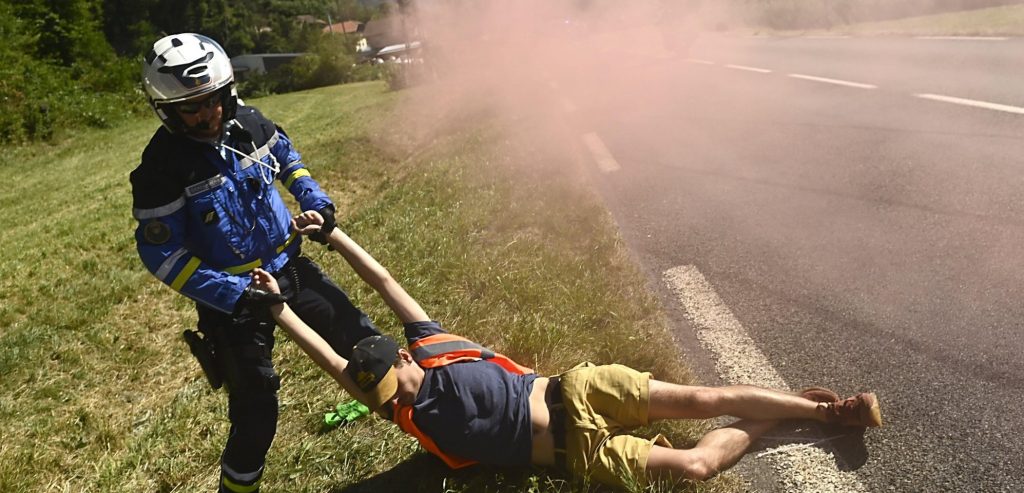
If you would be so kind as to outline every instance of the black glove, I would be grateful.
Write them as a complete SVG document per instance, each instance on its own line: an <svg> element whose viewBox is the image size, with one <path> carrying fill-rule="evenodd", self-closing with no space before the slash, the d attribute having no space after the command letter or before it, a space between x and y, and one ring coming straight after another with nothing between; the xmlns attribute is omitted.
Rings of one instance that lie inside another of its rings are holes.
<svg viewBox="0 0 1024 493"><path fill-rule="evenodd" d="M324 222L318 232L310 234L309 238L314 241L323 244L328 244L327 238L336 227L335 210L334 205L328 205L316 212L318 212L323 217Z"/></svg>
<svg viewBox="0 0 1024 493"><path fill-rule="evenodd" d="M276 293L258 288L250 284L244 291L236 304L235 313L239 313L246 308L267 307L287 301L287 297L279 293Z"/></svg>

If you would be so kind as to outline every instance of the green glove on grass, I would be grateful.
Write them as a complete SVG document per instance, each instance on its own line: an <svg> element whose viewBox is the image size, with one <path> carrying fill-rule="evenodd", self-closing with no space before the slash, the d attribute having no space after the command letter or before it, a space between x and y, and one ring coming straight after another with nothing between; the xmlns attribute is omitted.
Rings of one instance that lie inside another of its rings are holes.
<svg viewBox="0 0 1024 493"><path fill-rule="evenodd" d="M344 425L366 416L370 415L370 409L366 406L357 401L353 400L347 402L339 403L334 412L325 413L324 418L325 427L329 429Z"/></svg>

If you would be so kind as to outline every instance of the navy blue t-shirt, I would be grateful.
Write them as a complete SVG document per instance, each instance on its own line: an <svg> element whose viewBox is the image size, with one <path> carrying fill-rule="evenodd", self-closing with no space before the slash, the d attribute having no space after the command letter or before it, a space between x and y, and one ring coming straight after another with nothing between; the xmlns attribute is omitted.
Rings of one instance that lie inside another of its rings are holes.
<svg viewBox="0 0 1024 493"><path fill-rule="evenodd" d="M414 403L413 421L420 430L432 439L444 453L486 464L509 466L521 466L531 464L532 432L529 397L536 374L519 375L507 371L497 364L485 361L455 363L432 369L425 369L425 378ZM405 332L409 345L428 335L446 333L439 323L432 321L405 324Z"/></svg>

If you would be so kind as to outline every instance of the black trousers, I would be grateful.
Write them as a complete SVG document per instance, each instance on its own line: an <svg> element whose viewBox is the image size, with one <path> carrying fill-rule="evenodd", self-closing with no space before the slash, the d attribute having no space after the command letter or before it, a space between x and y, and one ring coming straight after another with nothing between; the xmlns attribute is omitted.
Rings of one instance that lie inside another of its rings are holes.
<svg viewBox="0 0 1024 493"><path fill-rule="evenodd" d="M278 413L277 391L281 384L272 361L275 323L266 309L243 309L232 316L197 304L200 331L213 342L218 365L222 372L229 397L228 416L232 426L221 459L223 474L234 484L245 486L256 484L262 475L266 455L276 432ZM366 315L352 304L346 293L325 276L318 266L308 258L299 256L290 261L281 271L273 273L292 310L327 341L336 352L347 358L356 342L367 336L380 334Z"/></svg>

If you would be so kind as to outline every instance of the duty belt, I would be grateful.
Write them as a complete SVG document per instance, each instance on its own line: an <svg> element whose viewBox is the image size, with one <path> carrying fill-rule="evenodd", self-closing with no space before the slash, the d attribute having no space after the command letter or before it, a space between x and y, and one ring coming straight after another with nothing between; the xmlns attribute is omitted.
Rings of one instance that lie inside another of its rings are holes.
<svg viewBox="0 0 1024 493"><path fill-rule="evenodd" d="M553 436L554 446L554 457L556 467L567 472L566 425L566 411L561 390L562 386L559 377L551 377L548 382L546 399L548 406L550 429Z"/></svg>

